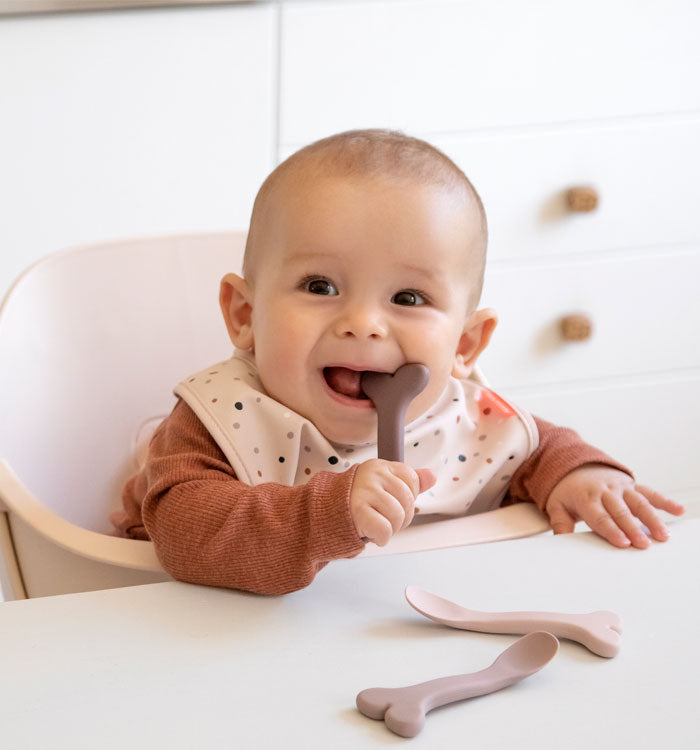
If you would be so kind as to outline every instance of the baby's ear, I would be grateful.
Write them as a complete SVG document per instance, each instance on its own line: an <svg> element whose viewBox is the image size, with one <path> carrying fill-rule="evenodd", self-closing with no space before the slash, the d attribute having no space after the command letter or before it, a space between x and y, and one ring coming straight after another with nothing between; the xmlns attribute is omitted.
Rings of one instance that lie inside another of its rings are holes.
<svg viewBox="0 0 700 750"><path fill-rule="evenodd" d="M479 356L486 347L497 324L497 315L491 308L485 308L471 314L467 319L455 353L455 359L452 371L452 376L459 379L465 379L469 377Z"/></svg>
<svg viewBox="0 0 700 750"><path fill-rule="evenodd" d="M231 341L236 348L247 350L251 350L254 346L252 327L252 295L248 283L241 277L230 272L221 279L219 300L222 312Z"/></svg>

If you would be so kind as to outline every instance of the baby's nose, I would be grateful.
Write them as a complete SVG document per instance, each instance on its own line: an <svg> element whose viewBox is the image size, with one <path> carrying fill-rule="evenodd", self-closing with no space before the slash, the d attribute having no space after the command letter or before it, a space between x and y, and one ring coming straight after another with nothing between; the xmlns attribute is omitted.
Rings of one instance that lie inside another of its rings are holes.
<svg viewBox="0 0 700 750"><path fill-rule="evenodd" d="M387 327L380 312L374 308L357 306L352 308L345 309L341 315L335 320L334 328L336 335L342 338L379 339L386 337L387 333Z"/></svg>

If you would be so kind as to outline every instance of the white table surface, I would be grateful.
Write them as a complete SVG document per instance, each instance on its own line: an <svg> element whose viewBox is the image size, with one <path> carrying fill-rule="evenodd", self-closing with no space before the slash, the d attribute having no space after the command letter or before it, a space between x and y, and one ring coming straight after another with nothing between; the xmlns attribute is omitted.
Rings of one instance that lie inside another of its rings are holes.
<svg viewBox="0 0 700 750"><path fill-rule="evenodd" d="M550 535L502 543L332 563L307 590L283 597L268 598L177 583L169 583L0 604L0 747L19 748L374 748L408 746L412 748L669 748L700 748L700 519L673 523L671 540L644 551L616 550L588 532L556 537ZM355 711L355 694L365 687L403 685L486 667L516 636L477 634L445 628L425 620L406 604L402 589L411 582L476 609L491 610L535 609L580 612L609 608L621 614L625 627L620 655L611 661L597 656L575 642L563 641L558 655L542 672L501 692L446 707L429 713L423 733L408 741Z"/></svg>

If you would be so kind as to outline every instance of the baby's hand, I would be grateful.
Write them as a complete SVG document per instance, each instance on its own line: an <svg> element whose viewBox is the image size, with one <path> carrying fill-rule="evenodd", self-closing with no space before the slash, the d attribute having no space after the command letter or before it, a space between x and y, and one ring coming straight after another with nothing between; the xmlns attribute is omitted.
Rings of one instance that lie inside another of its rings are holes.
<svg viewBox="0 0 700 750"><path fill-rule="evenodd" d="M350 512L358 534L380 546L386 545L394 533L410 524L414 514L414 505L417 495L435 485L436 478L432 471L425 469L415 470L402 462L394 462L378 459L371 459L361 464L355 475L350 496Z"/></svg>
<svg viewBox="0 0 700 750"><path fill-rule="evenodd" d="M603 465L589 464L580 467L566 475L554 488L550 494L545 507L555 534L572 532L576 521L583 520L597 533L615 546L625 548L631 546L645 550L650 544L650 540L640 527L639 520L645 525L656 541L667 541L669 534L668 529L655 512L655 508L664 510L674 515L681 515L684 511L683 506L644 486L639 485L626 473Z"/></svg>

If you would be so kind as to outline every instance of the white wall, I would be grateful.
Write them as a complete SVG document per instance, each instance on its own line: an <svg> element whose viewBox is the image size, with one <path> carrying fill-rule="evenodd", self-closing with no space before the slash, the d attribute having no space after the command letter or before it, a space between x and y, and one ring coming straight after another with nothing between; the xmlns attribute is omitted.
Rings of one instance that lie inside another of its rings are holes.
<svg viewBox="0 0 700 750"><path fill-rule="evenodd" d="M277 13L273 3L224 7L186 8L0 18L0 300L13 279L31 262L61 247L121 237L195 230L245 228L256 190L271 166L276 151L275 130Z"/></svg>

